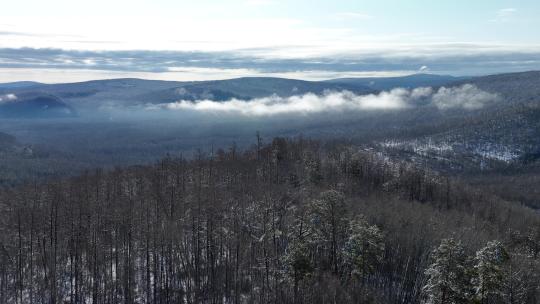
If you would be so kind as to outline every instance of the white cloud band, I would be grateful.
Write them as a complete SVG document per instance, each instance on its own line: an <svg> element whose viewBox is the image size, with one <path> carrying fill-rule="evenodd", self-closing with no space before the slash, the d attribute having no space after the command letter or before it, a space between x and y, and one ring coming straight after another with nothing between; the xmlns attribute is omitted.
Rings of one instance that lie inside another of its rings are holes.
<svg viewBox="0 0 540 304"><path fill-rule="evenodd" d="M184 110L213 113L226 113L247 116L267 116L289 114L297 114L304 115L316 113L367 110L393 110L413 107L418 101L426 100L431 104L442 110L457 108L472 110L478 109L497 99L497 95L483 91L472 85L467 84L459 87L447 88L443 87L435 91L431 88L418 88L411 90L400 88L382 92L378 94L358 95L348 91L335 92L330 90L321 95L311 93L287 97L281 97L276 95L248 100L233 99L223 102L209 100L189 101L183 100L171 103L149 106L147 109Z"/></svg>

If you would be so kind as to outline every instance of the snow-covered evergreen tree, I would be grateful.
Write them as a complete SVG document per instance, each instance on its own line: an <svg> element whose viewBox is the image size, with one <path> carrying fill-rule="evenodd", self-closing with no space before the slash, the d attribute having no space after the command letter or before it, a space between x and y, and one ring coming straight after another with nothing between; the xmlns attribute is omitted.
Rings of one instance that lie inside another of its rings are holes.
<svg viewBox="0 0 540 304"><path fill-rule="evenodd" d="M384 253L384 245L382 232L378 227L373 225L371 227L364 219L356 219L351 221L350 226L350 234L343 250L344 262L348 271L355 276L363 279L367 275L373 272L378 264L382 261Z"/></svg>
<svg viewBox="0 0 540 304"><path fill-rule="evenodd" d="M431 256L432 262L429 267L425 272L428 278L427 283L424 287L424 291L427 297L427 303L432 304L450 304L467 303L471 297L469 274L467 267L467 258L461 243L451 238L442 240L440 246L433 251Z"/></svg>
<svg viewBox="0 0 540 304"><path fill-rule="evenodd" d="M311 259L310 252L308 245L302 240L297 240L289 244L286 255L284 256L284 260L287 266L292 277L296 280L300 280L311 273L314 269Z"/></svg>
<svg viewBox="0 0 540 304"><path fill-rule="evenodd" d="M330 190L321 193L320 199L314 200L310 206L310 225L317 243L318 251L325 252L327 256L327 264L322 268L327 268L337 274L339 271L339 266L341 259L341 249L344 242L345 242L348 225L347 211L343 193L334 190Z"/></svg>
<svg viewBox="0 0 540 304"><path fill-rule="evenodd" d="M475 271L473 281L476 298L482 303L490 303L502 296L504 273L503 265L509 260L509 256L503 245L498 241L487 242L489 243L484 247L476 252L474 269Z"/></svg>
<svg viewBox="0 0 540 304"><path fill-rule="evenodd" d="M293 282L294 302L297 302L297 298L299 297L300 285L303 280L309 278L315 269L309 246L305 240L301 238L294 239L288 246L286 253L283 258L289 280Z"/></svg>

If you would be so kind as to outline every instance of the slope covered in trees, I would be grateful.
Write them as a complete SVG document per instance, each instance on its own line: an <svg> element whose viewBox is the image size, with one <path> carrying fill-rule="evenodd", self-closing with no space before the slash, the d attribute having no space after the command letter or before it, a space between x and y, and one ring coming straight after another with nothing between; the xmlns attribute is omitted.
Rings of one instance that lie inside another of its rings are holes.
<svg viewBox="0 0 540 304"><path fill-rule="evenodd" d="M538 274L540 270L540 216L530 209L514 205L445 177L402 163L397 163L351 146L329 145L301 139L291 140L277 138L267 145L259 143L248 151L238 151L235 147L209 155L198 154L191 160L169 157L154 165L87 173L79 177L36 185L22 186L0 192L0 299L0 303L420 303L538 303L540 290Z"/></svg>

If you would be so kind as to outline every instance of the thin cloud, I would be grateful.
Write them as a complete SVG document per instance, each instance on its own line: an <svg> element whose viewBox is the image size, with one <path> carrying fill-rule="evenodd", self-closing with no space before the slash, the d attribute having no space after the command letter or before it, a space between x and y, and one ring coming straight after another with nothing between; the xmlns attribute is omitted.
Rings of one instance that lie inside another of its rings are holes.
<svg viewBox="0 0 540 304"><path fill-rule="evenodd" d="M250 77L276 77L317 81L344 77L348 78L357 77L395 77L409 75L415 71L387 71L345 72L326 71L322 70L318 71L303 71L274 73L249 69L229 69L207 68L186 68L171 72L135 71L130 71L89 69L90 67L86 69L78 68L74 69L66 68L0 68L0 83L18 81L35 81L45 83L55 83L78 82L101 79L128 78L135 78L157 80L180 81L196 81L229 79L249 76Z"/></svg>
<svg viewBox="0 0 540 304"><path fill-rule="evenodd" d="M495 22L507 22L511 20L513 16L517 13L517 9L513 8L504 8L498 10L495 18L490 21Z"/></svg>
<svg viewBox="0 0 540 304"><path fill-rule="evenodd" d="M246 5L253 6L262 6L273 5L277 4L277 2L272 0L248 0L244 2Z"/></svg>
<svg viewBox="0 0 540 304"><path fill-rule="evenodd" d="M340 18L347 18L361 20L371 20L375 18L375 17L369 14L361 12L343 12L335 14L335 17Z"/></svg>
<svg viewBox="0 0 540 304"><path fill-rule="evenodd" d="M516 13L517 11L517 9L513 8L503 8L505 9L501 9L497 12L497 16L500 17L508 17Z"/></svg>
<svg viewBox="0 0 540 304"><path fill-rule="evenodd" d="M0 36L26 36L31 37L40 36L40 35L33 33L26 32L10 31L0 31Z"/></svg>
<svg viewBox="0 0 540 304"><path fill-rule="evenodd" d="M304 79L324 79L345 77L378 75L413 74L419 72L427 72L439 74L466 75L480 75L540 69L540 46L527 48L466 44L399 46L389 49L366 49L341 53L330 52L326 55L308 58L298 57L282 58L268 56L262 49L219 52L145 51L141 50L127 51L80 51L56 49L12 48L0 48L0 68L9 69L36 69L83 70L87 69L116 72L135 73L183 73L181 78L185 79L190 71L202 72L209 71L224 72L235 77L270 75L276 76L283 75L295 76ZM276 52L275 48L269 48L268 53ZM224 78L215 72L214 78ZM47 81L45 78L37 81Z"/></svg>
<svg viewBox="0 0 540 304"><path fill-rule="evenodd" d="M38 37L47 38L56 37L54 38L63 37L76 37L81 38L81 36L79 35L68 35L49 33L30 32L18 31L4 30L0 30L0 36L10 36L31 37Z"/></svg>

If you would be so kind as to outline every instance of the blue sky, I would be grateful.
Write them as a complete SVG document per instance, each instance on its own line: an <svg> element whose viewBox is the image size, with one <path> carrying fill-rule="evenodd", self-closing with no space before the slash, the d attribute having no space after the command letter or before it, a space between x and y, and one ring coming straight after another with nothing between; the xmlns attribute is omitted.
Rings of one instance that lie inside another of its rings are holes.
<svg viewBox="0 0 540 304"><path fill-rule="evenodd" d="M531 0L521 1L429 1L413 0L345 1L267 0L199 1L148 0L114 1L20 0L3 2L0 14L0 82L20 80L35 80L47 82L74 81L98 78L129 77L188 80L224 78L267 75L311 79L357 76L387 76L425 72L464 75L474 75L540 69L540 2Z"/></svg>

